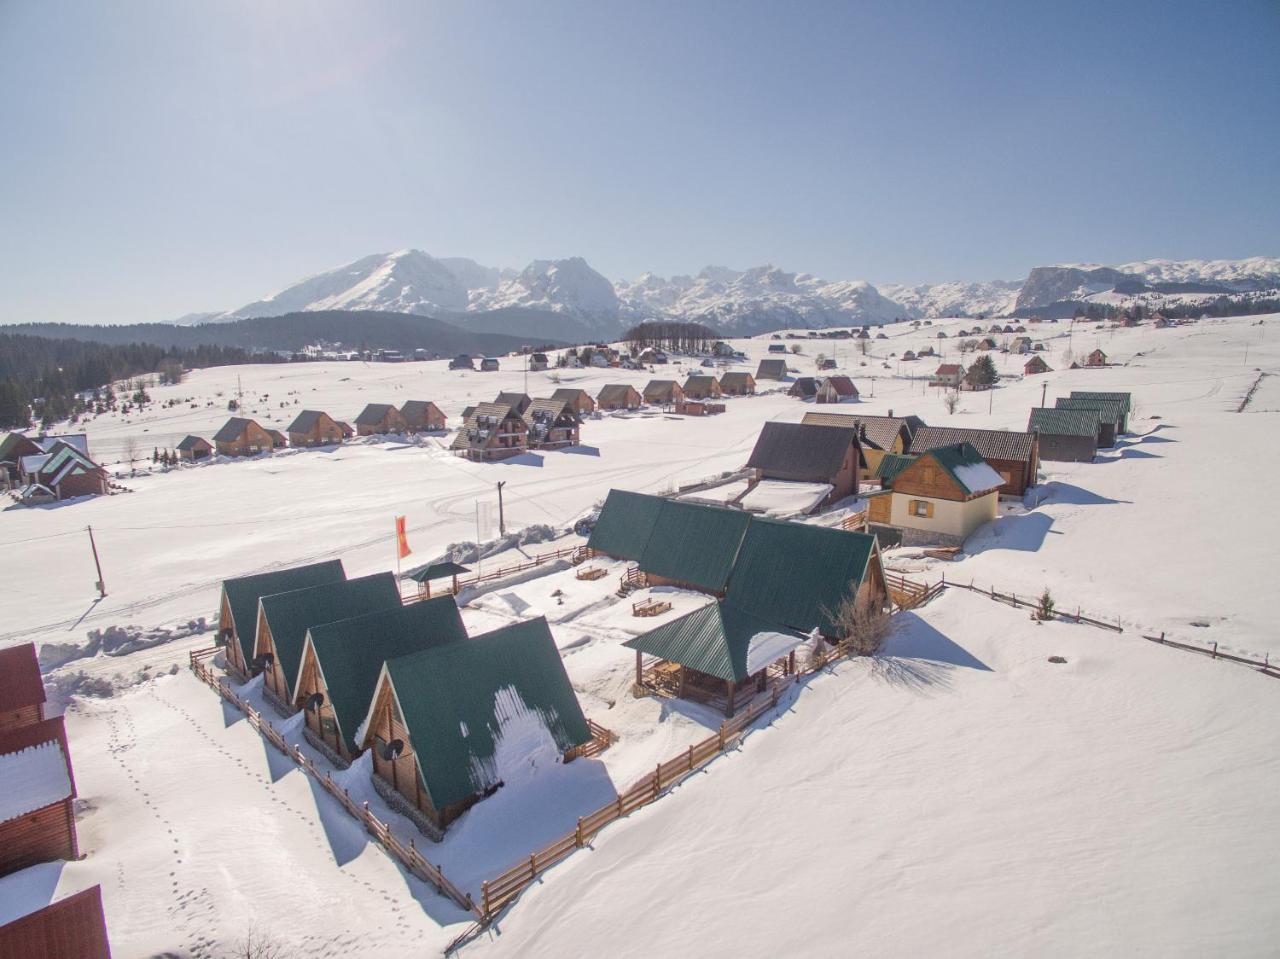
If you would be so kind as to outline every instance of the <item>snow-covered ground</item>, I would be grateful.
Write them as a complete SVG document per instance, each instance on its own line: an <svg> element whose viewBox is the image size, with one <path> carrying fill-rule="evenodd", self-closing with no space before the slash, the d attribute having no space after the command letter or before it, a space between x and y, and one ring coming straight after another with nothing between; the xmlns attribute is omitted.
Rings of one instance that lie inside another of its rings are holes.
<svg viewBox="0 0 1280 959"><path fill-rule="evenodd" d="M471 949L533 954L676 952L692 941L716 954L778 955L804 936L807 954L908 953L1265 954L1274 938L1277 844L1263 828L1277 780L1278 683L1245 669L1142 642L1142 632L1261 655L1279 653L1266 584L1280 530L1269 484L1277 377L1267 376L1245 413L1234 412L1261 370L1280 370L1271 317L1211 321L1170 330L1069 331L1068 323L1031 326L1055 372L963 397L954 416L922 379L943 359L898 362L897 354L931 345L954 362L962 320L885 327L883 341L803 341L791 364L810 376L818 353L835 354L864 397L839 411L918 415L933 424L1025 428L1028 408L1076 389L1134 391L1133 435L1091 464L1044 464L1046 484L970 540L966 559L948 564L891 551L888 564L918 578L970 581L1032 596L1048 585L1061 605L1124 623L1124 635L1059 624L1035 627L1020 613L954 589L907 621L889 660L843 666L808 683L784 717L653 807L609 828L587 852L552 871L500 924L503 935ZM444 945L464 928L462 914L368 843L354 822L189 673L168 671L211 637L190 632L214 616L219 581L256 570L339 556L352 577L394 567L392 518L406 514L416 562L476 536L476 502L492 503L502 479L508 526L550 524L567 535L528 554L582 541L566 531L613 487L656 492L741 468L764 420L797 420L813 406L774 392L727 401L727 413L705 419L636 414L587 420L581 448L479 465L450 456L436 437L409 443L374 441L204 465L121 480L134 492L44 508L0 510L0 543L7 551L1 643L87 644L90 630L137 628L135 644L99 643L48 676L71 688L81 670L117 695L73 698L68 715L87 859L0 882L0 910L101 882L115 955L220 955L254 922L297 951L318 955L412 955ZM427 853L468 886L524 854L582 811L705 735L719 718L697 706L630 697L632 656L617 645L652 625L614 594L623 564L596 561L609 575L587 582L562 566L463 595L470 632L546 614L587 714L623 736L600 760L562 767L565 809L525 816L489 799ZM131 435L144 450L218 428L240 378L248 414L281 428L303 407L350 419L368 402L434 399L456 425L462 407L524 385L523 372L453 373L433 362L396 365L343 363L209 369L153 394L196 404L88 423L92 451L109 462ZM559 386L643 385L649 372L561 370ZM1080 357L1098 345L1120 366L1066 371L1065 348ZM101 552L108 596L96 603L88 524ZM753 371L769 340L735 340ZM529 373L529 394L548 395L557 385L547 373ZM672 617L707 600L671 590ZM1016 377L1024 359L995 354L999 371ZM651 375L682 380L697 363Z"/></svg>

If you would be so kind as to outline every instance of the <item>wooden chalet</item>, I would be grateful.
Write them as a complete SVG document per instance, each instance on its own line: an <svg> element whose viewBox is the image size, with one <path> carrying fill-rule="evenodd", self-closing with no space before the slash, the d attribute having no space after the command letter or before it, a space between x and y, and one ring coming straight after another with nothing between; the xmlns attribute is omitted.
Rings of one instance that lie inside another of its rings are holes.
<svg viewBox="0 0 1280 959"><path fill-rule="evenodd" d="M552 394L551 399L564 401L570 404L576 413L583 417L596 411L596 402L586 390L579 388L558 388Z"/></svg>
<svg viewBox="0 0 1280 959"><path fill-rule="evenodd" d="M824 502L831 503L859 493L859 472L862 462L857 430L852 426L833 426L771 421L764 423L746 466L755 471L753 481L772 480L827 484L831 490Z"/></svg>
<svg viewBox="0 0 1280 959"><path fill-rule="evenodd" d="M549 360L547 354L543 353L534 353L530 355L528 369L535 372L548 370L549 365Z"/></svg>
<svg viewBox="0 0 1280 959"><path fill-rule="evenodd" d="M1001 476L1003 482L998 491L1002 495L1023 496L1028 489L1036 485L1039 465L1039 441L1034 433L1016 431L937 427L921 427L914 434L908 451L913 455L966 442L972 445L983 459Z"/></svg>
<svg viewBox="0 0 1280 959"><path fill-rule="evenodd" d="M436 404L432 401L408 400L400 407L400 414L405 423L406 431L412 434L442 431L446 429L447 418Z"/></svg>
<svg viewBox="0 0 1280 959"><path fill-rule="evenodd" d="M364 408L354 421L359 436L404 434L407 426L402 415L394 405L382 403L370 403Z"/></svg>
<svg viewBox="0 0 1280 959"><path fill-rule="evenodd" d="M340 444L343 440L343 432L338 422L325 412L313 410L302 410L286 429L290 445L296 448L314 447Z"/></svg>
<svg viewBox="0 0 1280 959"><path fill-rule="evenodd" d="M108 475L106 470L87 456L80 444L75 445L60 438L47 438L42 440L45 450L39 454L21 457L20 470L25 485L20 491L20 498L25 502L56 501L90 495L105 495L108 491Z"/></svg>
<svg viewBox="0 0 1280 959"><path fill-rule="evenodd" d="M259 671L253 666L260 597L317 586L334 584L347 580L340 559L223 580L218 619L218 644L225 645L226 668L236 677L246 680Z"/></svg>
<svg viewBox="0 0 1280 959"><path fill-rule="evenodd" d="M388 659L382 667L373 701L364 719L361 746L373 749L374 783L384 797L396 794L440 830L477 802L502 788L505 762L530 762L530 756L504 756L503 740L548 742L563 761L571 760L579 748L591 740L590 730L544 617L512 624L461 642L445 643L424 651Z"/></svg>
<svg viewBox="0 0 1280 959"><path fill-rule="evenodd" d="M816 403L827 404L855 401L859 399L859 392L850 377L841 375L825 377L819 382L815 397Z"/></svg>
<svg viewBox="0 0 1280 959"><path fill-rule="evenodd" d="M1087 367L1104 367L1108 365L1108 359L1106 354L1100 349L1096 349L1088 354L1084 365Z"/></svg>
<svg viewBox="0 0 1280 959"><path fill-rule="evenodd" d="M226 456L244 456L253 455L274 449L274 441L269 431L252 419L241 417L231 417L223 427L214 435L213 439L217 453Z"/></svg>
<svg viewBox="0 0 1280 959"><path fill-rule="evenodd" d="M729 371L722 374L719 383L722 395L737 396L754 394L756 387L755 378L748 371Z"/></svg>
<svg viewBox="0 0 1280 959"><path fill-rule="evenodd" d="M177 444L176 450L181 460L189 462L194 462L209 458L213 454L214 446L207 440L202 437L194 435L188 435Z"/></svg>
<svg viewBox="0 0 1280 959"><path fill-rule="evenodd" d="M267 432L271 438L272 445L272 449L284 449L288 444L287 437L283 432L278 430L268 428Z"/></svg>
<svg viewBox="0 0 1280 959"><path fill-rule="evenodd" d="M687 399L697 400L718 399L723 394L720 384L714 376L709 375L693 374L688 377L682 387L682 391Z"/></svg>
<svg viewBox="0 0 1280 959"><path fill-rule="evenodd" d="M289 700L291 704L305 711L305 736L314 746L348 764L363 751L360 726L370 708L384 661L451 643L466 641L466 632L452 594L437 597L309 627L304 638L298 672Z"/></svg>
<svg viewBox="0 0 1280 959"><path fill-rule="evenodd" d="M964 367L959 364L941 364L930 378L930 385L934 387L958 389L965 373Z"/></svg>
<svg viewBox="0 0 1280 959"><path fill-rule="evenodd" d="M1120 401L1069 397L1055 399L1055 409L1091 410L1096 411L1099 417L1099 426L1097 442L1098 449L1115 447L1125 415Z"/></svg>
<svg viewBox="0 0 1280 959"><path fill-rule="evenodd" d="M580 444L581 417L567 399L533 399L522 417L528 429L527 441L529 449L556 449Z"/></svg>
<svg viewBox="0 0 1280 959"><path fill-rule="evenodd" d="M393 573L383 573L268 595L260 598L251 666L262 671L264 678L263 693L288 713L293 712L295 705L292 694L296 684L307 630L312 627L399 607L402 601Z"/></svg>
<svg viewBox="0 0 1280 959"><path fill-rule="evenodd" d="M786 361L779 359L762 359L759 363L754 377L755 381L767 380L784 380L788 374Z"/></svg>
<svg viewBox="0 0 1280 959"><path fill-rule="evenodd" d="M1027 431L1037 434L1041 460L1058 462L1091 462L1096 455L1101 426L1101 417L1096 410L1080 409L1033 408L1030 414Z"/></svg>
<svg viewBox="0 0 1280 959"><path fill-rule="evenodd" d="M816 412L804 414L801 424L853 428L857 430L861 458L859 470L859 480L865 482L871 479L882 456L888 453L905 453L912 439L913 421L922 422L915 418Z"/></svg>
<svg viewBox="0 0 1280 959"><path fill-rule="evenodd" d="M494 401L495 405L506 405L511 407L517 415L522 416L532 403L532 399L527 394L518 392L500 392Z"/></svg>
<svg viewBox="0 0 1280 959"><path fill-rule="evenodd" d="M0 959L111 959L110 948L102 905L100 885L94 885L77 893L67 896L33 912L27 913L0 926Z"/></svg>
<svg viewBox="0 0 1280 959"><path fill-rule="evenodd" d="M673 380L652 380L645 386L642 395L645 404L667 408L671 407L685 399L681 386Z"/></svg>
<svg viewBox="0 0 1280 959"><path fill-rule="evenodd" d="M0 733L36 724L44 720L44 707L46 696L34 643L26 643L21 645L0 649Z"/></svg>
<svg viewBox="0 0 1280 959"><path fill-rule="evenodd" d="M1018 336L1013 339L1010 346L1011 352L1018 354L1025 354L1030 353L1033 349L1033 344L1030 336Z"/></svg>
<svg viewBox="0 0 1280 959"><path fill-rule="evenodd" d="M702 416L713 415L725 412L726 408L725 404L712 402L705 400L684 399L676 403L672 410L677 414L687 416Z"/></svg>
<svg viewBox="0 0 1280 959"><path fill-rule="evenodd" d="M998 344L992 337L987 337L977 341L976 348L981 351L993 351L998 349Z"/></svg>
<svg viewBox="0 0 1280 959"><path fill-rule="evenodd" d="M818 391L818 384L816 379L812 377L797 377L788 390L788 395L797 398L804 400L810 400L816 398Z"/></svg>
<svg viewBox="0 0 1280 959"><path fill-rule="evenodd" d="M23 458L43 454L45 450L33 439L19 432L9 432L0 441L0 469L7 477L9 485L16 486L21 482L20 464Z"/></svg>
<svg viewBox="0 0 1280 959"><path fill-rule="evenodd" d="M63 718L58 716L0 732L0 835L0 877L42 862L77 859L79 855L73 804L76 793L74 778Z"/></svg>
<svg viewBox="0 0 1280 959"><path fill-rule="evenodd" d="M871 530L903 545L932 545L959 546L978 528L998 516L998 492L1005 479L984 460L971 443L962 443L931 449L914 455L885 457L879 468L882 490L868 495L868 523Z"/></svg>
<svg viewBox="0 0 1280 959"><path fill-rule="evenodd" d="M518 455L528 449L528 426L523 418L510 405L494 403L480 403L464 421L454 438L450 449L477 461L496 460Z"/></svg>
<svg viewBox="0 0 1280 959"><path fill-rule="evenodd" d="M1047 363L1042 356L1034 355L1024 364L1024 375L1036 375L1051 372L1052 368Z"/></svg>
<svg viewBox="0 0 1280 959"><path fill-rule="evenodd" d="M636 689L704 701L724 709L727 716L766 689L770 673L784 675L796 669L795 654L813 632L831 641L842 638L833 617L844 601L851 598L867 607L884 609L889 601L877 543L874 536L810 525L753 517L735 551L725 597L622 644L636 651ZM645 655L656 657L657 662L646 666Z"/></svg>
<svg viewBox="0 0 1280 959"><path fill-rule="evenodd" d="M1121 415L1118 424L1117 432L1121 434L1128 433L1128 420L1132 407L1132 394L1127 392L1072 391L1069 397L1073 400L1092 400L1113 401L1119 403Z"/></svg>
<svg viewBox="0 0 1280 959"><path fill-rule="evenodd" d="M632 410L638 409L643 404L643 397L634 387L627 384L609 384L602 388L596 398L597 406L601 411Z"/></svg>

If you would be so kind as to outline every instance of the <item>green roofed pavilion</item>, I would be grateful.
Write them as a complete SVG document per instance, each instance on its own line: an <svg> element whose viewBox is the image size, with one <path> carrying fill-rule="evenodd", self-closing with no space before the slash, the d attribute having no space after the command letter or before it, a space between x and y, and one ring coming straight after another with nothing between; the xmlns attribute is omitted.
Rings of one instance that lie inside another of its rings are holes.
<svg viewBox="0 0 1280 959"><path fill-rule="evenodd" d="M751 518L745 511L663 499L649 539L639 560L639 568L650 576L717 593L724 591Z"/></svg>
<svg viewBox="0 0 1280 959"><path fill-rule="evenodd" d="M587 544L592 550L617 558L638 561L644 550L664 501L661 497L620 490L611 489Z"/></svg>

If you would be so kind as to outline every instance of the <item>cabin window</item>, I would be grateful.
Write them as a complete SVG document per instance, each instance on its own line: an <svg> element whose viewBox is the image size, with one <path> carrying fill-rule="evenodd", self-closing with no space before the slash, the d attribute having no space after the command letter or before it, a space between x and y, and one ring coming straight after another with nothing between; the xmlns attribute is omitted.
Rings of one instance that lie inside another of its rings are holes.
<svg viewBox="0 0 1280 959"><path fill-rule="evenodd" d="M927 518L932 515L932 505L928 502L924 500L911 500L909 503L909 511L912 516Z"/></svg>

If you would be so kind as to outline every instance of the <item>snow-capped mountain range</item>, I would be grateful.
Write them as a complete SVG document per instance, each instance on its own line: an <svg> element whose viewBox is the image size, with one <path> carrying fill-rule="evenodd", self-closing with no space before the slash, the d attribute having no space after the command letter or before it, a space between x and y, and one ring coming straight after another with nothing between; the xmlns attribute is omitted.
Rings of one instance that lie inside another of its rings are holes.
<svg viewBox="0 0 1280 959"><path fill-rule="evenodd" d="M647 273L632 281L609 281L580 257L534 261L520 271L487 267L465 258L438 258L416 249L369 256L301 281L271 296L226 313L190 315L179 322L214 322L316 310L369 310L432 315L465 325L485 314L489 327L496 311L513 311L527 321L531 311L577 322L586 336L610 335L639 320L668 318L704 322L724 332L745 335L781 328L886 323L898 317L1000 315L1090 301L1103 293L1114 304L1117 296L1248 293L1280 288L1280 258L1256 257L1240 260L1149 260L1110 266L1082 263L1034 268L1024 281L954 282L913 286L886 284L877 287L865 281L828 281L806 273L790 273L770 265L740 271L711 265L695 276L681 275L666 278Z"/></svg>

